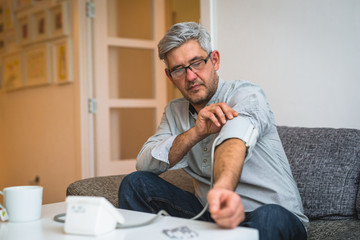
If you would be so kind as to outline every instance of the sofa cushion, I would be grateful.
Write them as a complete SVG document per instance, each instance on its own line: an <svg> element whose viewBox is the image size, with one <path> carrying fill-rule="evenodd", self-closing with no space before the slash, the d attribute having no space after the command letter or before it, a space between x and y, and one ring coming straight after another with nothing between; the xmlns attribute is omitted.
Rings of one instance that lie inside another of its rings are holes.
<svg viewBox="0 0 360 240"><path fill-rule="evenodd" d="M358 218L359 220L360 218L360 185L359 183L358 193L356 203L356 207Z"/></svg>
<svg viewBox="0 0 360 240"><path fill-rule="evenodd" d="M360 159L360 130L349 129L309 128L278 127L278 131L291 166L292 171L294 178L297 183L304 207L304 213L311 219L335 219L350 218L357 215L356 208L356 203L359 212L359 200L356 199L358 194L359 185Z"/></svg>
<svg viewBox="0 0 360 240"><path fill-rule="evenodd" d="M338 240L342 239L351 240L359 240L360 232L360 221L356 219L348 219L346 220L339 220L335 221L327 220L317 220L311 221L308 230L308 240Z"/></svg>

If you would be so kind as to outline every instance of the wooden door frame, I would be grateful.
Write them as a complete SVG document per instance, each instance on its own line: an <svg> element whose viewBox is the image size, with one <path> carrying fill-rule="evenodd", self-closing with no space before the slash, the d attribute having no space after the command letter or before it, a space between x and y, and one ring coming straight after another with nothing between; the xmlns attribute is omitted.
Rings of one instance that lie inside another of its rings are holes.
<svg viewBox="0 0 360 240"><path fill-rule="evenodd" d="M94 115L89 112L89 99L95 98L94 89L96 89L94 79L94 51L102 51L105 53L106 49L101 50L95 47L93 36L94 22L92 18L87 17L86 8L86 3L94 3L94 0L79 0L78 4L84 7L79 7L79 28L80 56L80 72L79 76L80 82L80 97L81 119L81 168L82 178L87 178L96 176L96 172L95 168L96 163L95 144L96 140ZM214 9L216 8L216 0L200 0L201 22L210 32L212 39L213 48L217 47L215 37L216 31L214 22L216 18ZM166 99L166 85L165 87L156 89L157 92L163 92L163 98ZM159 124L162 112L157 112L157 124ZM156 40L161 38L162 34L154 36ZM161 76L163 72L156 72L156 76ZM162 21L159 17L155 21ZM106 34L106 32L102 32L101 34Z"/></svg>

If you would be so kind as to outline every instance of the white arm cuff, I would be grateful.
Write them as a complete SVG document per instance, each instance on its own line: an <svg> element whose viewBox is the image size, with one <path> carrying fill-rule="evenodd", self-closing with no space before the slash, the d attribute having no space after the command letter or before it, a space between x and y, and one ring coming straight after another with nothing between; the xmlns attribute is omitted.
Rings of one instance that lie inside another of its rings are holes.
<svg viewBox="0 0 360 240"><path fill-rule="evenodd" d="M258 136L258 131L250 121L248 118L243 118L245 117L238 116L231 120L228 120L226 124L224 125L219 134L221 137L217 144L218 145L220 145L224 140L232 138L237 138L242 140L245 144L247 148L252 148L256 143Z"/></svg>

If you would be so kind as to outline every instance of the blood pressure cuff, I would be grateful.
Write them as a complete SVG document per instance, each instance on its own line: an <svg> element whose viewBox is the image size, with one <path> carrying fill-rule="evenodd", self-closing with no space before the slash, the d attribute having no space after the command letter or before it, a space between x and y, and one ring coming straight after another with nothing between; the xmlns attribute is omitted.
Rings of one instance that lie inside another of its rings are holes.
<svg viewBox="0 0 360 240"><path fill-rule="evenodd" d="M232 119L227 121L227 122L222 128L219 134L220 138L217 143L217 146L221 144L224 141L228 139L233 138L241 139L245 144L247 148L247 153L251 152L252 148L255 146L258 136L258 132L257 130L248 118L247 118L239 116Z"/></svg>

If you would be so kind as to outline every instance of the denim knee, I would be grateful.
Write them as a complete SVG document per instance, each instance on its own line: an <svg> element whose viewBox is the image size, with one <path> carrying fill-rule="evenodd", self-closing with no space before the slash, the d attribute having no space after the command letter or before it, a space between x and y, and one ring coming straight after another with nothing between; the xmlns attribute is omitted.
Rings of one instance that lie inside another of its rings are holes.
<svg viewBox="0 0 360 240"><path fill-rule="evenodd" d="M151 180L148 178L154 178L152 177L157 176L152 173L143 171L138 171L131 173L124 177L120 185L119 190L119 195L124 191L128 191L131 189L135 189L139 191L140 190L144 187L146 187L141 183L146 182L150 182L146 179Z"/></svg>
<svg viewBox="0 0 360 240"><path fill-rule="evenodd" d="M267 204L259 208L262 209L263 213L265 214L269 214L273 215L274 213L277 214L287 214L288 212L288 210L287 210L283 207L279 205L275 204Z"/></svg>
<svg viewBox="0 0 360 240"><path fill-rule="evenodd" d="M259 229L260 239L277 239L275 240L284 239L306 239L306 231L303 225L296 215L295 215L283 207L279 205L273 204L268 204L258 208L252 212L247 213L246 216L245 222L240 225Z"/></svg>
<svg viewBox="0 0 360 240"><path fill-rule="evenodd" d="M128 174L125 176L121 183L119 187L118 196L118 207L125 209L134 209L133 203L140 202L147 205L143 202L146 201L148 192L149 192L149 187L145 183L151 184L151 178L156 178L156 175L149 172L139 171Z"/></svg>
<svg viewBox="0 0 360 240"><path fill-rule="evenodd" d="M266 219L268 220L268 224L273 224L275 228L275 226L281 226L280 222L287 223L291 220L298 218L292 213L283 207L279 205L273 204L268 204L261 207L256 210L257 214L260 214L262 219Z"/></svg>

